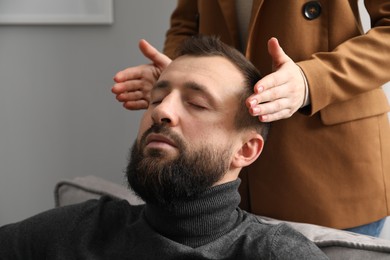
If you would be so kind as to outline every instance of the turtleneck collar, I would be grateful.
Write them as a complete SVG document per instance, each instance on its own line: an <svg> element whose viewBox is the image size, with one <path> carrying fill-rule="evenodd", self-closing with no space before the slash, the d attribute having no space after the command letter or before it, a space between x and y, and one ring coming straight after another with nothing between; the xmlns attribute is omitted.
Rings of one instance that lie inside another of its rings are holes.
<svg viewBox="0 0 390 260"><path fill-rule="evenodd" d="M234 228L240 220L240 216L237 210L240 200L238 189L240 182L239 178L238 180L209 188L205 192L194 198L176 203L174 207L169 208L148 204L146 204L144 214L147 222L160 234L176 242L195 248L210 242L222 236Z"/></svg>

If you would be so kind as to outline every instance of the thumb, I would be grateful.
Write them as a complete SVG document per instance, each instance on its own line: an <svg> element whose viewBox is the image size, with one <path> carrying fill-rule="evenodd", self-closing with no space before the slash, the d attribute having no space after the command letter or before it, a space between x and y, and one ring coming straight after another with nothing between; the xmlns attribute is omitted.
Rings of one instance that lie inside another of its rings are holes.
<svg viewBox="0 0 390 260"><path fill-rule="evenodd" d="M139 43L139 48L145 57L152 61L154 65L158 67L163 69L168 66L168 65L171 61L171 59L167 56L160 52L145 40L143 38Z"/></svg>
<svg viewBox="0 0 390 260"><path fill-rule="evenodd" d="M279 44L278 40L276 38L272 37L268 42L268 51L272 59L274 70L278 69L280 66L289 61L291 61L290 57L286 55L286 54L283 50Z"/></svg>

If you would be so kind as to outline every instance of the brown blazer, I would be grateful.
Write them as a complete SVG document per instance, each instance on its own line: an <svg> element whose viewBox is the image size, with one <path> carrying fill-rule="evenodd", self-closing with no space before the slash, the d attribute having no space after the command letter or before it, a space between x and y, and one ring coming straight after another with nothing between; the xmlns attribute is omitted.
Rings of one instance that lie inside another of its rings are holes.
<svg viewBox="0 0 390 260"><path fill-rule="evenodd" d="M284 50L303 70L309 83L311 105L287 119L274 122L262 155L254 164L243 170L241 177L243 181L241 192L243 199L242 207L254 213L281 219L318 224L338 228L352 227L372 222L390 214L390 131L387 113L389 105L381 85L390 80L390 0L365 1L372 23L372 30L363 35L356 0L319 0L321 12L318 18L311 20L305 19L302 9L307 0L254 0L250 23L246 55L264 75L272 72L272 63L267 51L267 42L270 37L277 37ZM179 0L171 19L171 27L168 31L164 51L172 57L175 49L185 37L197 34L219 35L223 41L238 48L239 42L236 12L234 0Z"/></svg>

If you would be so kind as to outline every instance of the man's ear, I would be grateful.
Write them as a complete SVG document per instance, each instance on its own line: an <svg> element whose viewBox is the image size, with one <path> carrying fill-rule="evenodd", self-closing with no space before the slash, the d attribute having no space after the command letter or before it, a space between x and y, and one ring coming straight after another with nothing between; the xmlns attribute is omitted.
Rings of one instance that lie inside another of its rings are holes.
<svg viewBox="0 0 390 260"><path fill-rule="evenodd" d="M242 168L247 166L254 162L259 156L261 154L264 144L264 140L261 135L255 132L253 132L248 135L246 140L244 140L243 144L239 150L236 153L233 158L232 163L232 167L238 168Z"/></svg>

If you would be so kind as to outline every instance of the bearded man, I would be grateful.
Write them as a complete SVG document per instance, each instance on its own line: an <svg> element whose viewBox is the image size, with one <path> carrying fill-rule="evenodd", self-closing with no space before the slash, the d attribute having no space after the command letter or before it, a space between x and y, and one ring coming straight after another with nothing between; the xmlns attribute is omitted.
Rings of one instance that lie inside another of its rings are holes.
<svg viewBox="0 0 390 260"><path fill-rule="evenodd" d="M252 93L252 86L260 79L260 75L253 65L238 52L213 37L197 37L186 42L179 51L179 56L162 73L151 92L151 101L141 120L138 136L133 146L126 174L130 187L145 201L145 205L134 206L123 200L118 200L107 197L49 211L16 224L11 224L0 229L0 259L201 259L328 259L317 246L302 235L285 224L271 225L260 222L257 217L238 208L240 201L238 190L240 182L238 176L241 169L255 161L261 153L268 128L267 123L262 123L247 113L245 101Z"/></svg>

